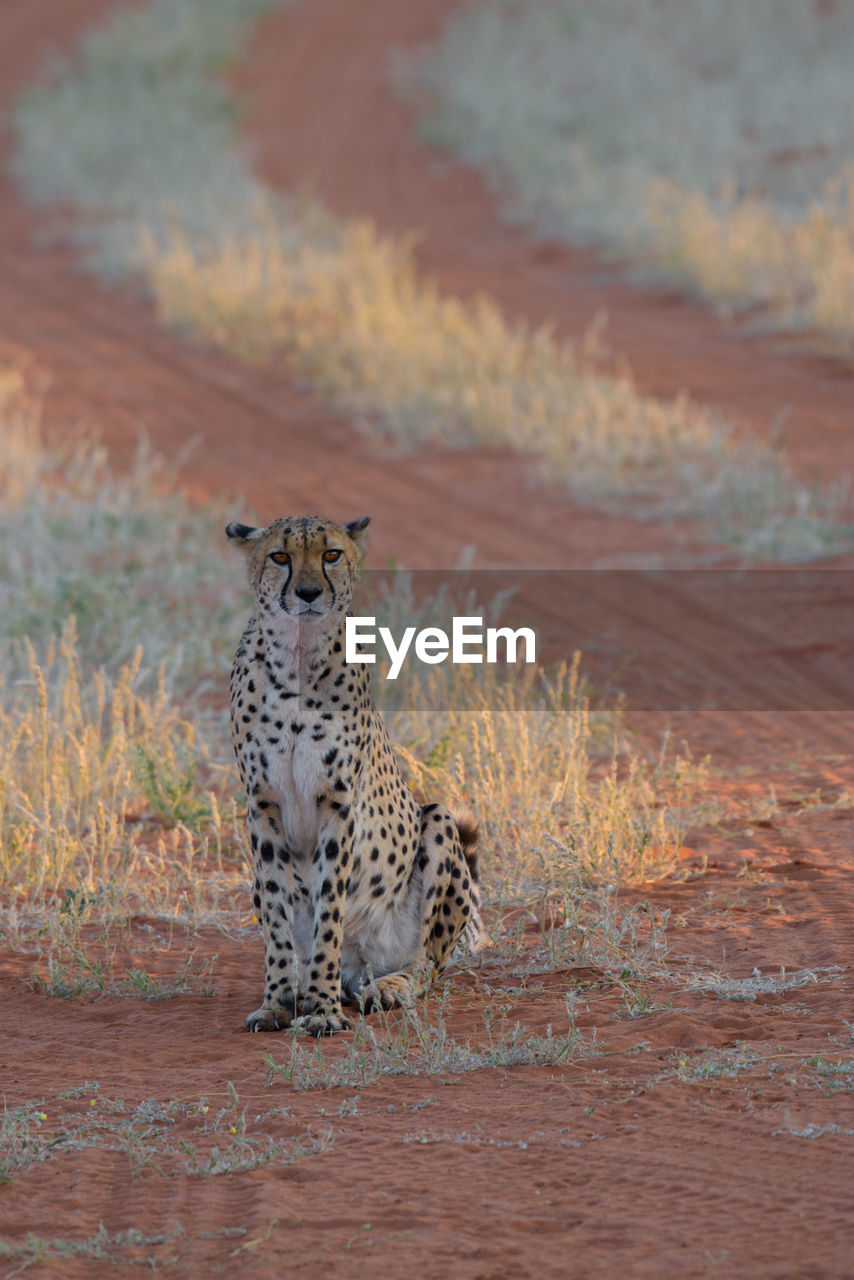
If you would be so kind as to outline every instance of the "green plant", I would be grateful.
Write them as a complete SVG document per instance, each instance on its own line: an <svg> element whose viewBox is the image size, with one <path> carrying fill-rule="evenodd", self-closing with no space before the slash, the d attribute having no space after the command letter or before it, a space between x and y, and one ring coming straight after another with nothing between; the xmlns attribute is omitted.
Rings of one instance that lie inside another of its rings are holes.
<svg viewBox="0 0 854 1280"><path fill-rule="evenodd" d="M838 966L823 966L813 970L809 969L788 972L782 967L779 973L763 975L757 968L749 978L737 979L718 974L698 975L689 978L686 983L687 989L733 1001L752 1002L761 994L778 994L810 984L838 981L842 975L842 969Z"/></svg>
<svg viewBox="0 0 854 1280"><path fill-rule="evenodd" d="M87 948L84 939L70 944L53 936L45 962L35 967L34 984L41 994L52 997L69 998L112 996L140 998L148 1000L166 1000L190 992L207 997L214 995L212 979L217 959L216 955L199 961L195 950L190 950L184 957L182 966L172 978L163 979L156 977L140 966L122 967L116 963L115 955L108 950L103 957Z"/></svg>
<svg viewBox="0 0 854 1280"><path fill-rule="evenodd" d="M36 1103L9 1109L4 1104L0 1120L0 1185L10 1182L17 1172L30 1164L44 1159L47 1151L47 1140L41 1130L47 1116Z"/></svg>
<svg viewBox="0 0 854 1280"><path fill-rule="evenodd" d="M720 1077L735 1076L741 1072L754 1070L761 1061L757 1054L743 1043L738 1043L731 1049L709 1051L699 1056L690 1058L683 1054L674 1055L673 1064L679 1079L694 1082Z"/></svg>
<svg viewBox="0 0 854 1280"><path fill-rule="evenodd" d="M201 1177L248 1171L272 1163L292 1165L305 1157L327 1151L335 1138L329 1125L288 1137L271 1130L270 1115L258 1115L250 1124L233 1083L228 1084L228 1104L210 1118L208 1103L160 1102L149 1097L130 1108L123 1100L109 1098L96 1090L84 1109L59 1110L46 1101L4 1110L0 1119L0 1183L8 1182L32 1164L59 1159L91 1148L125 1154L134 1178L149 1169L164 1178L178 1173ZM180 1132L174 1127L181 1120Z"/></svg>
<svg viewBox="0 0 854 1280"><path fill-rule="evenodd" d="M545 1036L533 1035L518 1022L508 1025L498 1009L485 1015L486 1044L455 1040L447 1025L449 990L447 983L439 993L422 1001L411 1001L400 1011L357 1020L352 1037L347 1039L345 1056L327 1054L322 1039L308 1049L299 1034L290 1037L288 1060L278 1063L272 1053L266 1054L268 1085L283 1078L299 1090L344 1087L363 1087L386 1075L433 1075L537 1063L550 1064L568 1061L582 1042L570 1013L567 1034L554 1034L549 1027Z"/></svg>

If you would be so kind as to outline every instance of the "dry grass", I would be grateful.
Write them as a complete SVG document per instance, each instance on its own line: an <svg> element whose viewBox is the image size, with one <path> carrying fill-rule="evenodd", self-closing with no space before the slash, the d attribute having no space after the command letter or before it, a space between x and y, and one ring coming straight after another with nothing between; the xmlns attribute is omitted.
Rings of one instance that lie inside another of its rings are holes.
<svg viewBox="0 0 854 1280"><path fill-rule="evenodd" d="M290 1167L305 1157L328 1150L335 1138L329 1126L281 1137L281 1107L272 1114L249 1117L232 1082L227 1085L228 1104L213 1110L204 1096L193 1102L168 1101L164 1103L145 1097L135 1105L102 1094L97 1083L63 1093L49 1103L33 1102L0 1113L0 1185L8 1183L31 1166L51 1160L79 1160L80 1153L91 1148L126 1156L133 1178L148 1170L165 1177L184 1175L203 1177L246 1171L272 1164ZM79 1098L89 1093L88 1106ZM274 1137L269 1131L275 1114Z"/></svg>
<svg viewBox="0 0 854 1280"><path fill-rule="evenodd" d="M854 128L854 91L850 68L854 45L854 16L847 5L809 5L796 0L757 0L738 9L724 0L614 0L593 7L578 0L550 0L533 6L513 0L486 0L454 16L433 51L400 68L404 86L425 98L429 111L424 128L431 140L453 147L483 167L509 199L512 214L537 223L547 233L586 239L653 261L672 278L735 305L758 304L774 326L816 329L838 350L850 354L854 325Z"/></svg>
<svg viewBox="0 0 854 1280"><path fill-rule="evenodd" d="M358 1018L345 1055L325 1055L321 1042L308 1047L297 1035L287 1044L287 1060L279 1063L273 1053L267 1053L268 1084L283 1078L298 1090L363 1087L386 1076L457 1074L487 1068L505 1068L517 1065L552 1065L569 1062L579 1050L591 1051L576 1028L572 1014L567 1010L566 1027L554 1032L550 1026L544 1036L536 1035L518 1022L509 1023L504 1013L492 1006L483 1011L484 1032L464 1041L454 1038L447 1022L451 990L446 983L441 991L434 991L426 1000L410 1001L402 1011L367 1019Z"/></svg>
<svg viewBox="0 0 854 1280"><path fill-rule="evenodd" d="M193 234L238 234L265 192L233 144L236 109L220 81L231 60L238 55L250 27L276 0L159 0L119 11L87 35L69 61L56 59L44 68L43 82L32 88L16 106L15 120L19 142L12 166L31 198L41 203L70 202L83 214L76 232L90 262L106 275L122 275L140 264L140 226L161 236L177 221Z"/></svg>
<svg viewBox="0 0 854 1280"><path fill-rule="evenodd" d="M98 945L111 945L105 929L120 929L135 912L160 917L192 933L207 921L235 923L244 918L241 826L232 797L231 763L221 714L194 712L190 722L175 695L204 694L212 678L224 688L229 654L246 604L238 579L229 580L212 550L226 517L216 508L194 510L182 495L166 490L162 468L149 458L123 477L113 476L97 448L84 440L61 452L46 446L41 431L40 396L44 381L23 352L7 352L0 373L0 527L4 532L0 679L0 879L5 905L1 929L8 939L36 938L50 976L81 965L88 926L102 927Z"/></svg>
<svg viewBox="0 0 854 1280"><path fill-rule="evenodd" d="M648 211L653 240L654 259L667 276L687 283L709 297L736 305L757 304L763 309L759 322L775 328L809 330L831 351L850 358L854 333L854 183L848 168L826 184L822 193L800 216L788 217L767 200L753 196L713 200L700 191L687 191L662 178L650 185Z"/></svg>
<svg viewBox="0 0 854 1280"><path fill-rule="evenodd" d="M42 402L47 380L24 350L0 345L0 638L11 659L26 662L22 640L28 636L41 652L58 637L70 614L76 618L79 657L85 666L107 665L113 673L132 659L144 640L143 680L152 688L165 660L169 686L204 694L200 684L214 672L226 672L249 597L225 556L210 554L234 508L224 501L195 507L176 489L173 474L140 443L136 461L126 474L118 475L109 467L105 451L92 436L58 443L44 439Z"/></svg>
<svg viewBox="0 0 854 1280"><path fill-rule="evenodd" d="M618 510L655 518L687 516L705 520L710 534L741 548L746 554L782 560L809 559L851 546L849 494L842 486L810 491L801 486L778 451L764 442L737 437L726 424L684 396L665 403L640 394L628 374L613 378L594 374L573 346L558 342L550 332L508 322L488 298L472 304L444 297L416 276L408 246L378 238L369 225L346 227L334 243L315 246L307 239L287 240L263 217L243 239L210 244L176 230L166 245L148 241L147 274L164 321L180 330L196 333L252 361L282 358L312 378L320 391L376 432L413 442L432 441L448 446L501 445L534 459L544 480L564 486L574 499Z"/></svg>
<svg viewBox="0 0 854 1280"><path fill-rule="evenodd" d="M249 919L242 808L223 716L200 710L197 690L216 686L225 704L227 653L239 636L246 607L240 564L224 562L234 585L216 583L231 639L198 655L190 683L151 670L139 636L156 652L192 651L200 604L212 589L204 566L221 564L221 515L204 508L193 513L183 496L112 477L104 463L102 490L82 489L78 450L54 456L41 439L36 372L19 352L2 373L0 521L11 532L25 524L39 550L30 562L9 538L5 652L0 663L0 882L6 904L0 926L7 943L37 951L38 984L53 995L120 994L149 998L211 989L210 957L198 939L205 926L241 931ZM684 782L699 777L685 761L646 763L630 754L614 713L591 714L577 667L548 675L531 667L520 678L501 677L492 666L447 667L443 681L433 669L389 682L378 664L377 695L417 792L472 806L484 822L487 899L501 934L501 909L515 902L563 902L560 956L585 950L596 935L580 923L594 909L602 936L633 949L624 920L595 904L615 886L641 883L670 869L680 839L680 814L688 801ZM157 600L167 559L183 585L182 609L145 605L127 635L138 643L131 659L103 639L100 612L77 608L62 616L55 565L107 595L103 617L134 616L138 601ZM410 575L397 573L389 586L375 589L371 607L394 628L463 609L499 621L502 598L482 606L469 593L455 603L448 589L416 604ZM24 585L42 599L34 639L20 634L26 614L18 606ZM139 957L166 944L172 968L151 974ZM106 546L127 545L128 560L105 557ZM141 529L149 541L142 560L131 554ZM72 552L67 547L69 526L76 528Z"/></svg>
<svg viewBox="0 0 854 1280"><path fill-rule="evenodd" d="M234 912L230 898L245 882L238 839L234 852L236 817L228 797L212 789L219 774L197 745L195 729L182 715L162 683L151 697L135 690L142 653L112 678L103 670L82 670L77 656L73 621L40 665L32 648L26 677L4 687L0 718L0 880L7 898L6 924L24 927L33 913L49 915L59 926L64 912L77 931L90 919L122 920L131 910L159 915L192 927ZM211 790L195 779L206 764Z"/></svg>
<svg viewBox="0 0 854 1280"><path fill-rule="evenodd" d="M321 391L380 431L416 442L427 440L450 446L498 444L541 459L543 474L566 485L577 498L592 500L623 493L660 496L664 484L714 468L728 447L738 452L721 423L686 401L665 404L640 396L629 379L604 379L587 372L571 345L558 343L548 332L510 324L488 298L472 304L441 296L435 288L417 278L408 246L379 238L368 225L345 227L331 244L318 247L307 238L284 247L274 224L262 222L241 240L204 244L176 232L167 248L150 243L147 274L164 320L253 359L284 358L313 378Z"/></svg>
<svg viewBox="0 0 854 1280"><path fill-rule="evenodd" d="M587 696L579 686L577 664L545 678L540 672L528 677L539 689L525 688L524 679L500 683L493 678L479 688L471 686L467 697L439 717L427 709L390 719L397 741L412 741L410 749L402 751L414 789L426 798L442 796L457 807L468 807L481 816L485 846L490 852L483 869L493 903L559 892L569 898L585 884L638 885L670 872L681 840L679 814L687 811L702 773L683 758L669 759L665 751L653 765L627 754L618 719L599 715L592 724Z"/></svg>
<svg viewBox="0 0 854 1280"><path fill-rule="evenodd" d="M17 110L16 170L34 198L76 206L89 253L103 272L144 274L166 322L198 334L250 360L282 359L314 380L321 392L375 430L412 443L431 439L452 446L496 444L535 459L542 475L583 501L626 503L640 514L698 516L724 538L757 555L804 559L850 545L852 531L839 525L846 508L839 494L807 493L770 446L743 442L711 414L683 399L664 403L641 395L629 379L594 375L580 354L545 331L509 322L487 298L473 304L446 297L415 274L409 245L382 239L367 225L337 225L317 209L277 199L261 187L233 143L233 105L212 74L237 47L265 0L247 7L234 0L169 0L169 40L164 43L164 4L120 15L85 42L74 62L56 68L51 82L27 95Z"/></svg>

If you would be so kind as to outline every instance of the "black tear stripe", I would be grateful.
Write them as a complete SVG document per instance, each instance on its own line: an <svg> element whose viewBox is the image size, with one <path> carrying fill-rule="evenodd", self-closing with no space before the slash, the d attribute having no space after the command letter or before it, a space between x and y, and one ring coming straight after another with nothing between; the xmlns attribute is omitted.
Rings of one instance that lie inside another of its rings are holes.
<svg viewBox="0 0 854 1280"><path fill-rule="evenodd" d="M327 567L321 556L321 568L325 579L331 593L331 601L330 610L334 610L337 600L337 592L327 573Z"/></svg>
<svg viewBox="0 0 854 1280"><path fill-rule="evenodd" d="M284 611L287 611L285 598L292 579L293 569L293 562L290 558L286 567L287 575L285 583L280 592L279 601L280 605Z"/></svg>

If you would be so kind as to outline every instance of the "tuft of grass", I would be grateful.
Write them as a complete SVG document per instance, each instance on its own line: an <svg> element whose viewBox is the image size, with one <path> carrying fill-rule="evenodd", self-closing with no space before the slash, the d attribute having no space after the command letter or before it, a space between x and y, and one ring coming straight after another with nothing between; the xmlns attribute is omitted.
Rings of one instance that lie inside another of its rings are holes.
<svg viewBox="0 0 854 1280"><path fill-rule="evenodd" d="M33 1102L12 1109L4 1108L0 1120L0 1186L35 1164L77 1155L88 1148L125 1154L135 1178L150 1169L164 1178L179 1173L201 1177L249 1171L273 1163L290 1167L306 1157L328 1151L335 1138L329 1125L289 1137L271 1134L270 1115L257 1115L249 1121L233 1083L228 1083L228 1104L212 1114L205 1098L193 1103L144 1099L131 1108L123 1101L96 1093L86 1108L59 1109L56 1100ZM180 1121L180 1134L174 1129Z"/></svg>
<svg viewBox="0 0 854 1280"><path fill-rule="evenodd" d="M204 920L234 918L229 896L244 883L241 825L236 812L228 744L221 741L224 715L194 710L192 722L182 713L174 693L205 695L210 678L222 685L246 606L239 574L230 574L218 550L227 509L193 506L170 487L168 474L157 460L143 454L127 476L114 477L101 450L84 438L58 448L45 442L40 424L44 377L25 351L3 347L0 356L0 659L0 882L5 900L1 931L13 938L40 924L50 988L98 990L102 954L87 952L81 929L92 921L123 922L134 910L160 914L194 928ZM132 972L103 981L145 995L146 981Z"/></svg>
<svg viewBox="0 0 854 1280"><path fill-rule="evenodd" d="M441 796L451 807L473 810L481 819L484 882L493 906L553 893L570 903L588 885L638 885L671 872L683 833L683 820L705 780L705 766L673 752L666 740L657 759L647 762L630 751L618 708L591 711L589 690L580 672L580 654L549 671L527 665L508 674L492 664L407 667L397 681L387 681L388 656L377 654L374 691L409 783L423 803ZM425 599L418 599L411 574L400 571L369 584L371 611L397 635L404 624L424 627L448 616L478 616L499 623L507 599L500 592L485 605L460 572L458 582L448 580Z"/></svg>
<svg viewBox="0 0 854 1280"><path fill-rule="evenodd" d="M279 1063L271 1052L266 1055L268 1085L282 1078L299 1090L363 1087L385 1076L457 1074L490 1068L506 1068L518 1065L552 1065L569 1062L583 1042L568 1009L568 1031L554 1033L550 1026L544 1036L535 1035L517 1021L510 1025L500 1012L489 1008L484 1015L484 1034L476 1040L459 1041L451 1034L446 1021L451 990L446 982L442 990L423 1000L408 1002L403 1009L390 1014L382 1012L370 1021L359 1016L344 1053L327 1053L321 1039L308 1048L300 1035L291 1037L288 1047L289 1058Z"/></svg>
<svg viewBox="0 0 854 1280"><path fill-rule="evenodd" d="M47 1117L37 1104L33 1103L9 1109L5 1104L0 1118L0 1185L9 1183L20 1169L44 1158L45 1142L41 1132L42 1126Z"/></svg>
<svg viewBox="0 0 854 1280"><path fill-rule="evenodd" d="M233 143L237 109L223 82L223 74L240 51L253 23L279 0L162 0L121 10L107 22L91 30L70 59L49 62L41 83L23 95L13 113L19 142L12 168L32 199L44 204L72 202L84 216L74 233L86 249L89 262L108 276L121 275L142 260L141 226L155 237L165 236L176 222L193 234L237 234L266 193Z"/></svg>
<svg viewBox="0 0 854 1280"><path fill-rule="evenodd" d="M227 1087L231 1107L222 1109L208 1128L225 1133L227 1140L223 1147L215 1144L198 1153L192 1144L182 1144L187 1152L186 1168L189 1173L204 1177L248 1171L272 1163L291 1166L308 1156L325 1152L334 1144L334 1133L331 1126L325 1125L315 1134L311 1129L291 1140L275 1139L265 1124L258 1133L249 1130L245 1108L239 1112L239 1094L230 1080ZM255 1124L268 1118L256 1115Z"/></svg>
<svg viewBox="0 0 854 1280"><path fill-rule="evenodd" d="M744 1071L751 1071L761 1064L761 1058L744 1043L738 1042L734 1048L710 1051L692 1058L677 1054L673 1060L677 1076L681 1081L696 1082L723 1077L733 1077Z"/></svg>
<svg viewBox="0 0 854 1280"><path fill-rule="evenodd" d="M820 1054L804 1060L801 1066L807 1068L811 1078L812 1087L819 1089L826 1096L831 1096L841 1092L854 1093L854 1061L847 1059L828 1060Z"/></svg>
<svg viewBox="0 0 854 1280"><path fill-rule="evenodd" d="M737 10L725 0L612 0L600 6L578 0L547 0L534 6L503 0L482 0L453 16L433 49L398 64L399 82L425 104L424 132L430 140L458 151L483 169L508 199L510 215L536 223L546 234L585 239L653 262L671 278L727 303L759 305L768 324L816 330L838 350L850 355L854 324L854 91L849 71L854 45L854 19L847 5L806 5L797 0L758 0Z"/></svg>
<svg viewBox="0 0 854 1280"><path fill-rule="evenodd" d="M45 666L39 664L30 645L25 677L15 681L5 706L0 700L0 879L10 890L37 898L71 882L92 894L99 883L110 883L112 894L130 893L142 865L168 861L170 842L177 861L182 845L202 857L202 838L170 814L175 840L161 834L156 841L144 841L138 823L127 820L147 811L151 780L143 762L151 756L159 758L162 777L173 760L195 756L195 734L168 696L162 680L153 698L139 694L135 687L142 660L142 651L111 680L102 670L83 675L77 653L73 620L56 646L49 649ZM220 854L224 824L214 797L206 807L196 799L194 813L207 816L196 828L209 833ZM0 692L5 689L0 667Z"/></svg>
<svg viewBox="0 0 854 1280"><path fill-rule="evenodd" d="M761 995L773 995L812 984L831 982L839 979L844 971L838 966L826 966L815 969L788 971L782 966L779 973L764 975L757 969L749 978L737 979L716 974L691 978L686 984L686 989L733 1001L753 1002Z"/></svg>
<svg viewBox="0 0 854 1280"><path fill-rule="evenodd" d="M586 697L579 690L577 665L560 671L553 682L544 681L540 705L532 709L512 683L475 698L443 716L440 738L420 742L421 758L399 747L417 795L443 795L452 806L471 808L481 816L484 844L490 851L483 868L491 894L501 902L528 897L534 885L543 893L562 892L569 899L586 883L636 885L660 877L672 870L681 839L680 814L687 810L699 776L682 757L669 761L666 752L652 765L625 753L617 725L603 760ZM394 716L391 722L399 742L401 736Z"/></svg>
<svg viewBox="0 0 854 1280"><path fill-rule="evenodd" d="M734 186L725 188L715 197L700 190L685 189L665 177L651 182L648 196L649 245L653 261L667 277L736 308L750 306L761 308L755 319L761 327L805 332L831 352L850 359L854 332L854 167L849 161L805 208L793 213L756 194L736 195Z"/></svg>
<svg viewBox="0 0 854 1280"><path fill-rule="evenodd" d="M13 1276L23 1272L37 1263L55 1259L66 1261L79 1258L115 1265L126 1263L140 1264L154 1270L182 1266L182 1259L175 1253L163 1254L160 1247L180 1245L187 1237L179 1223L166 1231L151 1235L135 1229L110 1234L102 1224L92 1235L83 1239L60 1237L43 1237L30 1232L22 1243L14 1243L8 1240L0 1240L0 1258L19 1260L20 1264L6 1275Z"/></svg>
<svg viewBox="0 0 854 1280"><path fill-rule="evenodd" d="M848 1137L854 1137L854 1129L843 1127L835 1123L821 1125L814 1122L806 1124L801 1130L790 1127L772 1131L772 1136L792 1136L812 1140L829 1135L842 1135Z"/></svg>
<svg viewBox="0 0 854 1280"><path fill-rule="evenodd" d="M445 296L416 276L409 246L379 238L368 224L343 228L333 243L318 247L308 237L286 238L267 218L239 239L204 242L177 229L165 248L148 240L147 277L164 321L253 360L283 359L312 378L318 389L374 432L416 443L427 441L447 446L498 445L532 458L543 480L563 486L574 499L624 511L627 497L634 515L650 518L680 516L704 519L712 535L752 555L790 561L826 555L854 544L848 489L843 483L810 490L799 483L778 449L764 441L737 436L729 425L683 395L668 403L640 394L629 373L608 377L593 373L573 345L556 340L550 331L508 321L487 297L470 304Z"/></svg>
<svg viewBox="0 0 854 1280"><path fill-rule="evenodd" d="M552 972L573 965L593 965L602 967L612 982L624 990L624 979L660 972L667 952L667 928L670 918L670 911L658 909L648 902L636 902L629 906L622 905L613 882L591 888L579 885L555 891L551 896L542 895L533 905L532 922L536 922L536 934L533 944L524 936L520 939L505 931L493 953L495 960L506 955L515 961L514 974L524 974Z"/></svg>
<svg viewBox="0 0 854 1280"><path fill-rule="evenodd" d="M35 986L42 995L69 999L106 996L135 998L149 1000L168 1000L184 994L192 993L208 997L213 996L212 975L218 957L196 962L194 951L187 955L181 968L172 978L164 980L155 977L143 968L135 965L125 970L119 970L109 952L103 960L98 958L80 942L62 947L54 937L44 966L35 970Z"/></svg>
<svg viewBox="0 0 854 1280"><path fill-rule="evenodd" d="M151 249L147 274L165 323L197 333L253 359L283 357L313 378L321 392L378 431L416 443L429 441L455 447L477 444L501 445L539 459L545 476L567 485L576 498L594 500L623 493L656 495L684 464L700 468L726 448L727 428L684 399L667 405L639 395L628 376L609 380L589 373L570 344L559 344L548 331L508 322L494 303L484 297L473 304L442 296L434 286L417 279L409 246L379 237L367 224L344 227L329 246L314 246L304 235L286 252L275 228L260 223L238 240L197 241L177 231L166 249Z"/></svg>
<svg viewBox="0 0 854 1280"><path fill-rule="evenodd" d="M166 323L200 335L250 360L280 359L313 379L322 393L378 432L412 443L433 439L447 445L495 444L534 459L543 477L566 488L577 500L604 503L631 496L639 514L698 516L753 554L805 557L850 545L852 532L839 527L839 495L807 493L767 444L741 442L728 425L683 397L667 404L639 394L629 375L607 378L593 374L583 356L547 331L508 321L488 298L471 303L443 296L415 274L410 244L382 238L367 224L338 224L313 206L277 199L257 182L233 142L233 106L214 74L224 56L232 56L267 0L161 0L148 8L120 13L83 43L75 59L55 67L47 83L25 96L16 111L16 171L33 197L76 207L93 260L103 271L144 276Z"/></svg>
<svg viewBox="0 0 854 1280"><path fill-rule="evenodd" d="M169 682L187 691L215 671L227 672L232 638L238 633L248 598L239 574L220 552L223 529L232 512L227 502L194 505L175 485L174 476L142 443L128 474L117 475L108 464L106 452L92 437L80 436L60 446L44 439L42 409L46 377L25 350L0 345L0 643L12 658L29 665L26 637L43 653L74 615L79 656L84 667L108 666L113 673L134 660L144 642L147 672L154 672L166 660Z"/></svg>

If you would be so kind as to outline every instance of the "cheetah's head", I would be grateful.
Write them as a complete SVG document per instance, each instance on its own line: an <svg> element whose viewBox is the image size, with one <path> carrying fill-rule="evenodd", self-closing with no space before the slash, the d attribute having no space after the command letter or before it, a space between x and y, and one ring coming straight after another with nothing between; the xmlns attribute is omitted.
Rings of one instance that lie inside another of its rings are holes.
<svg viewBox="0 0 854 1280"><path fill-rule="evenodd" d="M249 579L261 612L275 627L287 630L295 621L301 630L322 634L337 626L348 611L364 550L369 517L365 516L345 525L339 525L319 517L309 516L279 518L266 528L253 528L234 521L226 527L227 538L246 556Z"/></svg>

